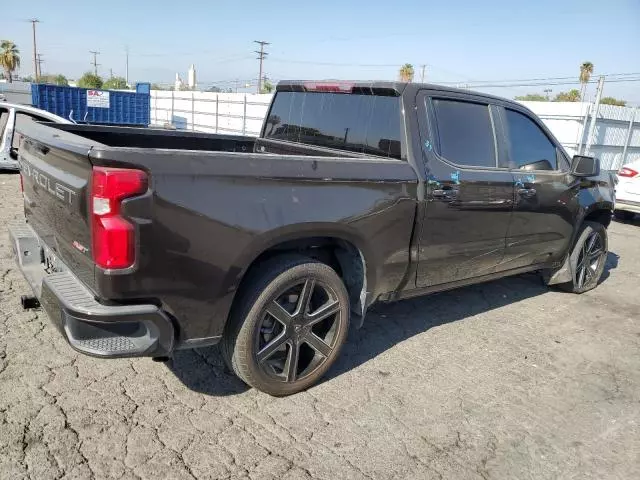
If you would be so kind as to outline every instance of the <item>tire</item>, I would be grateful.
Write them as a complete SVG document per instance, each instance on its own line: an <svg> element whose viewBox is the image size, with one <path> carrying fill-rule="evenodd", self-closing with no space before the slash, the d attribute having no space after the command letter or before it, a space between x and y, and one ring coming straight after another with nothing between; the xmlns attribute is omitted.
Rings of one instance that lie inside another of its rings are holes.
<svg viewBox="0 0 640 480"><path fill-rule="evenodd" d="M635 213L633 212L622 210L614 210L614 215L617 220L627 222L632 221L635 217Z"/></svg>
<svg viewBox="0 0 640 480"><path fill-rule="evenodd" d="M251 274L232 311L222 342L222 354L231 370L248 385L274 396L285 396L307 389L318 381L336 360L348 334L350 308L348 294L343 282L336 272L328 265L306 257L296 255L276 257L266 262Z"/></svg>
<svg viewBox="0 0 640 480"><path fill-rule="evenodd" d="M590 290L596 287L605 267L608 249L607 229L603 225L596 222L586 221L581 227L569 259L573 276L573 280L563 284L559 284L558 287L566 291L579 294ZM585 254L591 256L591 260L586 266L583 261Z"/></svg>

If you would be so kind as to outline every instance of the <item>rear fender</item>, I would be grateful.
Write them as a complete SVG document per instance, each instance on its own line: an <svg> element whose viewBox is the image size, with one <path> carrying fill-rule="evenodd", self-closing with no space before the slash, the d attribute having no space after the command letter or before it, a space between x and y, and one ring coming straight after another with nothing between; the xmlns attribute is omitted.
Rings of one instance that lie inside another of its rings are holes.
<svg viewBox="0 0 640 480"><path fill-rule="evenodd" d="M266 232L255 239L233 263L241 268L229 272L225 281L228 291L237 289L242 279L256 259L263 253L276 246L283 243L317 237L331 238L349 242L359 250L366 268L366 279L367 291L371 292L375 290L377 266L374 255L365 239L355 230L347 226L334 223L304 223L306 224L289 225Z"/></svg>

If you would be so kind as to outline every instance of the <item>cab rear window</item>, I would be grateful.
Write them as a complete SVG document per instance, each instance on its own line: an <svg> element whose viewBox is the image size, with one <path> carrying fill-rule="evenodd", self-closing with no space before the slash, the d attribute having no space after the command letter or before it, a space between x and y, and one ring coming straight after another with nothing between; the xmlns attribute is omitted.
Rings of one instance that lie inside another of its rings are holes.
<svg viewBox="0 0 640 480"><path fill-rule="evenodd" d="M276 93L264 130L264 137L274 139L338 149L391 158L401 158L400 125L400 98L393 96L315 92L293 92L281 91Z"/></svg>

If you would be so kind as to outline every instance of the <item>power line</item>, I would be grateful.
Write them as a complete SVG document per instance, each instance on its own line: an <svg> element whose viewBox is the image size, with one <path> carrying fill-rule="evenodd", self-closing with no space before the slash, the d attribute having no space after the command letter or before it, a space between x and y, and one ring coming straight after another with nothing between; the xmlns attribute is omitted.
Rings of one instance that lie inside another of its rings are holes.
<svg viewBox="0 0 640 480"><path fill-rule="evenodd" d="M257 89L257 93L261 93L262 88L263 66L263 62L266 57L269 54L263 50L266 45L270 45L270 43L265 41L253 41L260 46L260 51L255 51L258 55L257 59L259 60L259 72Z"/></svg>
<svg viewBox="0 0 640 480"><path fill-rule="evenodd" d="M518 83L503 84L499 83L493 84L469 84L469 88L491 88L514 87L534 87L539 86L541 87L557 85L574 85L580 83L579 81L567 81L563 82L559 81L559 82ZM607 80L607 83L634 82L640 81L640 77L634 77L632 78L620 78ZM592 84L598 82L594 80L586 83Z"/></svg>
<svg viewBox="0 0 640 480"><path fill-rule="evenodd" d="M577 79L573 82L567 82L570 83L580 83L576 76L552 77L533 78L515 79L507 79L501 80L497 79L491 80L477 80L466 82L472 84L485 83L520 82L543 81L547 80L552 81L564 80ZM625 76L640 75L640 72L633 72L631 73L616 73L606 74L600 75L606 77L614 77ZM461 83L460 81L456 82L448 81L446 82L439 82L442 84L452 84ZM597 83L595 80L588 83Z"/></svg>

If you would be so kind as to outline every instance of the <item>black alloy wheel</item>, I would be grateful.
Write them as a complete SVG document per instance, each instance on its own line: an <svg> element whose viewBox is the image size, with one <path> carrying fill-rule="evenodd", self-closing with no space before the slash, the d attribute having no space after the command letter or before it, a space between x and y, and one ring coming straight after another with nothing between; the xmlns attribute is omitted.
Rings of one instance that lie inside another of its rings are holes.
<svg viewBox="0 0 640 480"><path fill-rule="evenodd" d="M333 268L316 260L298 255L289 255L272 259L255 270L237 302L222 340L222 353L228 365L246 383L269 394L279 396L292 394L305 389L317 382L335 361L348 333L350 307L348 294L342 280Z"/></svg>
<svg viewBox="0 0 640 480"><path fill-rule="evenodd" d="M571 281L557 286L563 290L575 293L583 293L596 287L601 277L605 267L608 251L607 229L600 223L589 221L585 221L581 227L570 255L569 259L571 270L573 277Z"/></svg>

